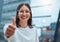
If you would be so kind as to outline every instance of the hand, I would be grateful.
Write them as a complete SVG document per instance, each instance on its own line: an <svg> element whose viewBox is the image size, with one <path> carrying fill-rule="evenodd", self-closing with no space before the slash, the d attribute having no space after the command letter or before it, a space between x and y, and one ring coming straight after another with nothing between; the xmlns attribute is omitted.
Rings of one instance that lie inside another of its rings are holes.
<svg viewBox="0 0 60 42"><path fill-rule="evenodd" d="M10 25L8 25L7 29L5 33L5 34L7 37L8 38L14 34L16 27L16 18L13 18L12 20L12 24Z"/></svg>

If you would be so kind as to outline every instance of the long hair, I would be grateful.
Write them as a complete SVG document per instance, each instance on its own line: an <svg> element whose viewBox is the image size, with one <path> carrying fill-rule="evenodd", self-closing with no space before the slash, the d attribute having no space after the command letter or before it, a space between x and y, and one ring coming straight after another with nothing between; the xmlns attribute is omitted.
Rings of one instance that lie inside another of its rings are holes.
<svg viewBox="0 0 60 42"><path fill-rule="evenodd" d="M20 25L19 26L19 21L20 21L18 17L18 10L24 5L28 7L30 11L30 17L27 23L30 28L32 27L32 14L30 6L28 3L24 3L20 4L17 8L16 17L16 26L19 27Z"/></svg>

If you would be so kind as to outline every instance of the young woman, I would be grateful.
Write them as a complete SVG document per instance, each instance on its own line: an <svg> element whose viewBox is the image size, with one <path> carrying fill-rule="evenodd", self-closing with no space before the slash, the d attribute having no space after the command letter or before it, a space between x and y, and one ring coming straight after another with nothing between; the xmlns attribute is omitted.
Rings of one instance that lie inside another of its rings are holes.
<svg viewBox="0 0 60 42"><path fill-rule="evenodd" d="M39 42L39 38L38 37L36 28L33 28L32 25L32 14L31 9L29 5L30 4L25 3L21 3L23 4L20 4L17 8L16 18L14 18L12 19L12 23L11 24L7 24L5 25L3 30L4 32L4 36L8 41L9 42Z"/></svg>

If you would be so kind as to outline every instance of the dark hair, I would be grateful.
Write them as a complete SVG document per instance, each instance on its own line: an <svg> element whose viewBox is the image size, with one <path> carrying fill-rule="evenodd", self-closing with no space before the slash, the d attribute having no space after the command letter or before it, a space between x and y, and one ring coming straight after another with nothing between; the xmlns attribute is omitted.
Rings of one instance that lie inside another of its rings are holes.
<svg viewBox="0 0 60 42"><path fill-rule="evenodd" d="M20 4L17 8L16 17L16 26L19 27L20 25L19 26L19 21L20 21L18 17L18 10L24 5L28 7L30 11L30 17L28 21L28 25L31 29L32 25L32 14L31 9L28 3L24 3Z"/></svg>

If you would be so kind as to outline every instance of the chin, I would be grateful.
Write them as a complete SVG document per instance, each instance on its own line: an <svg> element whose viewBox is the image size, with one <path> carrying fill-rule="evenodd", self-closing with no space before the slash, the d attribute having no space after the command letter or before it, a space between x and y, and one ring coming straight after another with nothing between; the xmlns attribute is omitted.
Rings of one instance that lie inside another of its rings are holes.
<svg viewBox="0 0 60 42"><path fill-rule="evenodd" d="M20 19L20 21L25 21L23 22L30 20L28 18L26 19Z"/></svg>

